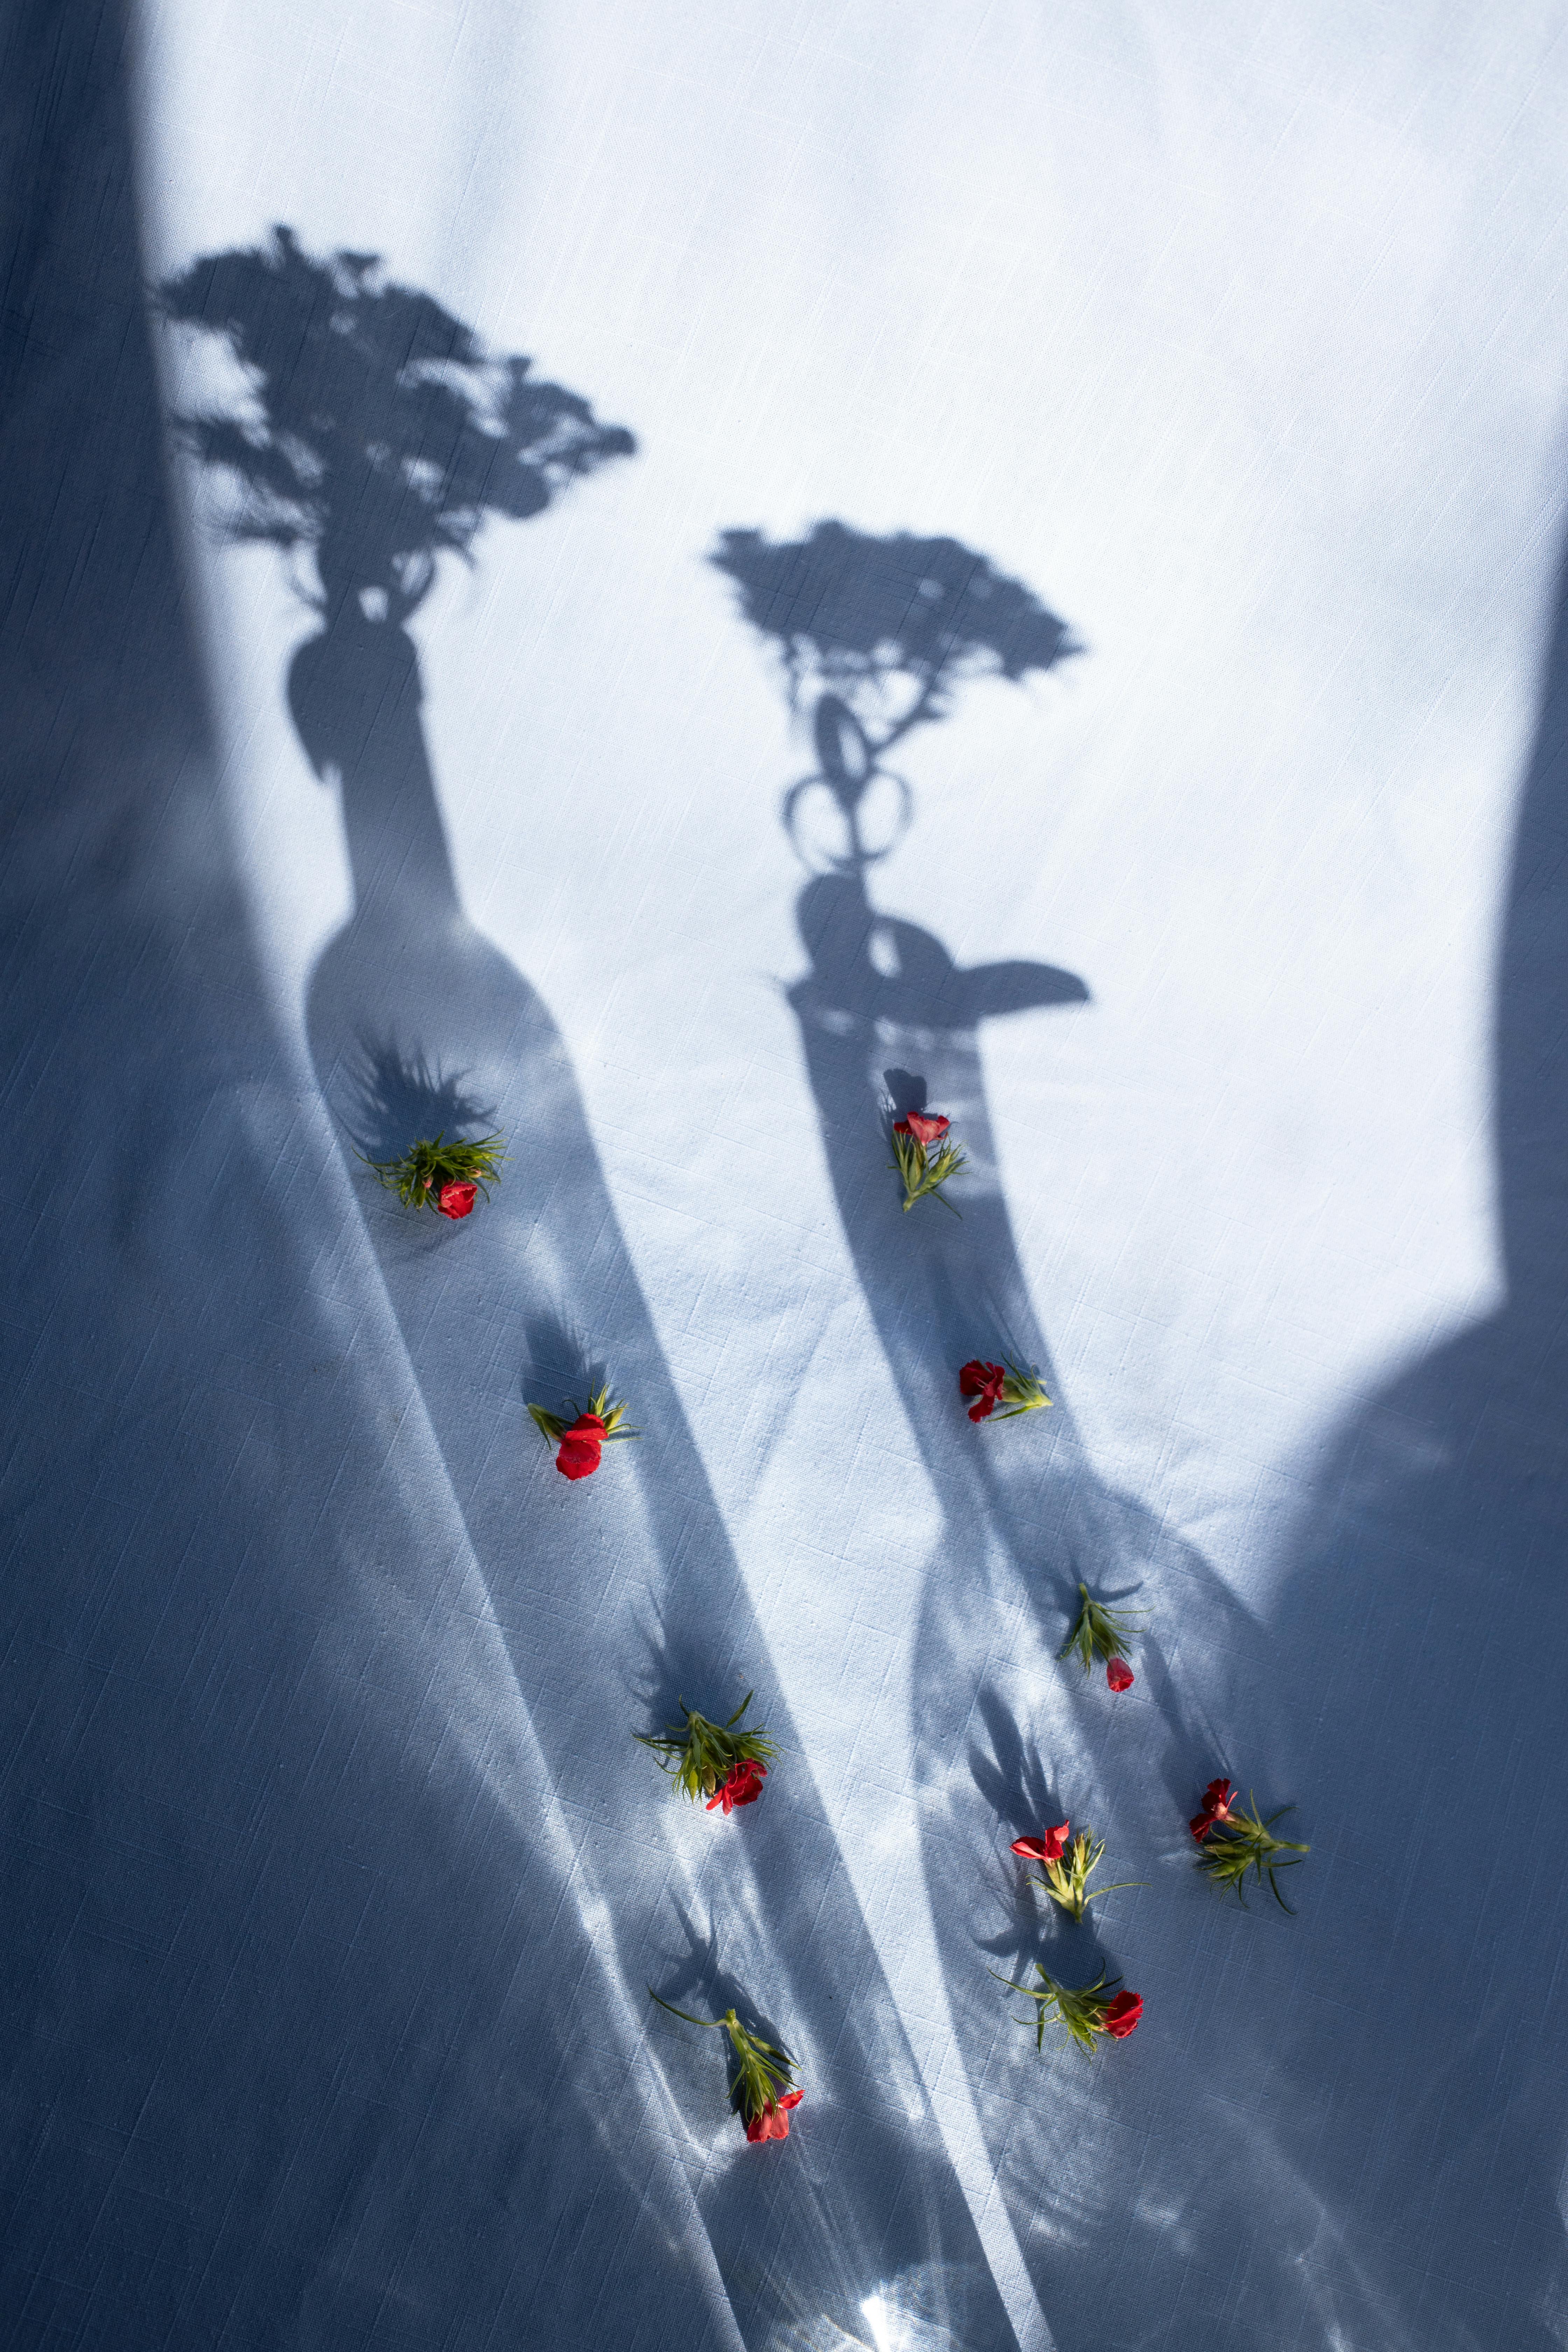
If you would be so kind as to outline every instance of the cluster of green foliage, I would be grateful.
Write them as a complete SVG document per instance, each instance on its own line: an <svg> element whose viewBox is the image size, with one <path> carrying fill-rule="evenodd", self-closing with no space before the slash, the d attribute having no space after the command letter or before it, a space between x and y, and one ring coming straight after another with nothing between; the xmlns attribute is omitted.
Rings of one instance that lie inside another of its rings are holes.
<svg viewBox="0 0 1568 2352"><path fill-rule="evenodd" d="M625 1401L613 1399L607 1385L594 1393L586 1409L579 1408L574 1399L567 1399L571 1419L529 1402L527 1411L550 1444L558 1444L584 1410L603 1423L602 1439L605 1443L638 1437L642 1433L621 1426L627 1409Z"/></svg>
<svg viewBox="0 0 1568 2352"><path fill-rule="evenodd" d="M1078 1990L1058 1982L1037 1961L1033 1963L1042 1989L1018 1985L1011 1979L997 1977L997 1980L1037 2002L1035 2020L1037 2052L1043 2049L1044 2026L1054 2011L1056 2022L1065 2028L1076 2044L1090 2058L1105 2032L1105 2020L1121 1979L1107 1978L1104 1969L1091 1985Z"/></svg>
<svg viewBox="0 0 1568 2352"><path fill-rule="evenodd" d="M683 1699L679 1700L684 1725L669 1727L666 1736L633 1735L654 1752L661 1767L692 1801L712 1797L741 1763L751 1761L765 1766L776 1756L776 1748L760 1727L740 1732L736 1729L754 1694L749 1691L732 1716L721 1725L687 1707Z"/></svg>
<svg viewBox="0 0 1568 2352"><path fill-rule="evenodd" d="M443 1185L453 1182L474 1182L489 1196L488 1185L499 1180L503 1153L503 1139L498 1134L472 1140L455 1139L449 1142L440 1132L433 1139L420 1139L396 1159L386 1161L365 1160L385 1188L395 1191L405 1205L437 1208Z"/></svg>
<svg viewBox="0 0 1568 2352"><path fill-rule="evenodd" d="M1276 1874L1280 1869L1300 1865L1300 1860L1310 1851L1310 1845L1277 1839L1271 1834L1272 1823L1294 1807L1286 1805L1266 1819L1259 1816L1254 1798L1251 1811L1233 1811L1212 1825L1200 1848L1197 1864L1223 1889L1234 1888L1245 1906L1244 1882L1248 1870L1254 1871L1259 1885L1266 1876L1280 1908L1291 1910L1278 1888Z"/></svg>
<svg viewBox="0 0 1568 2352"><path fill-rule="evenodd" d="M721 2020L700 2020L664 2000L649 1988L650 1997L667 2011L694 2025L729 2032L734 2066L729 2086L731 2098L737 2105L748 2125L794 2088L796 2063L789 2053L742 2026L733 2007L726 2011Z"/></svg>
<svg viewBox="0 0 1568 2352"><path fill-rule="evenodd" d="M1089 1899L1142 1884L1139 1882L1120 1882L1108 1886L1089 1888L1089 1880L1104 1857L1105 1841L1092 1839L1092 1832L1080 1829L1071 1839L1060 1858L1042 1864L1044 1877L1037 1883L1043 1885L1051 1897L1075 1922L1081 1922Z"/></svg>
<svg viewBox="0 0 1568 2352"><path fill-rule="evenodd" d="M939 1199L956 1215L961 1215L940 1188L966 1164L966 1155L950 1135L927 1147L914 1136L893 1131L890 1139L895 1156L894 1165L904 1184L903 1208L907 1213L921 1198L930 1195Z"/></svg>
<svg viewBox="0 0 1568 2352"><path fill-rule="evenodd" d="M996 1410L989 1418L994 1421L1001 1421L1037 1410L1050 1408L1053 1402L1034 1370L1019 1366L1010 1359L1004 1358L1006 1374L1002 1389L1003 1409Z"/></svg>
<svg viewBox="0 0 1568 2352"><path fill-rule="evenodd" d="M1079 1614L1066 1643L1058 1654L1064 1658L1076 1652L1087 1674L1097 1656L1105 1661L1124 1655L1131 1636L1131 1617L1144 1612L1122 1612L1108 1609L1091 1597L1086 1584L1080 1581L1077 1588L1081 1600Z"/></svg>

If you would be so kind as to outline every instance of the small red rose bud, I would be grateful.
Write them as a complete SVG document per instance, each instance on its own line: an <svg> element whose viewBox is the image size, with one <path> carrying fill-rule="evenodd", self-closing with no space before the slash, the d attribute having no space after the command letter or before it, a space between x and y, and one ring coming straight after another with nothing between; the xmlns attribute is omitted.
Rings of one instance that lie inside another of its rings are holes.
<svg viewBox="0 0 1568 2352"><path fill-rule="evenodd" d="M718 1786L705 1808L710 1811L721 1806L727 1816L733 1808L755 1802L762 1793L762 1784L766 1776L767 1767L755 1759L745 1758L737 1762L723 1783Z"/></svg>
<svg viewBox="0 0 1568 2352"><path fill-rule="evenodd" d="M600 1466L605 1424L597 1415L584 1412L563 1435L556 1457L556 1466L561 1474L574 1480L592 1475Z"/></svg>
<svg viewBox="0 0 1568 2352"><path fill-rule="evenodd" d="M1131 1990L1123 1990L1116 1994L1106 2009L1100 2030L1112 2038L1124 2039L1134 2031L1141 2020L1143 2006L1142 1998Z"/></svg>

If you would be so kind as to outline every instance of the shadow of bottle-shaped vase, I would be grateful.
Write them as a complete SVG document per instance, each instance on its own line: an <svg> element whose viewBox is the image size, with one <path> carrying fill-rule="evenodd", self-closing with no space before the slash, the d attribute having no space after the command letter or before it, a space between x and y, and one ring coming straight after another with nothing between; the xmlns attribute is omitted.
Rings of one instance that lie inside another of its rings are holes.
<svg viewBox="0 0 1568 2352"><path fill-rule="evenodd" d="M763 2341L784 2316L843 2319L900 2273L940 2280L942 2299L965 2308L965 2343L1005 2346L1010 2336L929 2113L895 2128L875 2086L913 2073L838 1849L795 1753L744 1824L684 1819L628 1737L635 1695L735 1699L749 1684L769 1685L766 1651L626 1252L562 1038L538 993L465 916L458 896L420 722L418 659L404 628L346 610L300 650L290 675L289 701L311 760L338 781L356 904L321 957L309 988L308 1027L313 1063L349 1151L372 1157L405 1146L413 1128L483 1127L505 1137L506 1162L493 1194L460 1227L405 1208L351 1160L387 1289L563 1802L584 1825L584 1858L616 1931L626 1977L659 1977L665 1895L721 1921L725 1958L844 2078L835 2159L817 2170L805 2130L784 2198L801 2208L778 2261L763 2261L754 2185L719 2167L698 2192L747 2340ZM553 1402L605 1372L630 1403L642 1440L615 1448L592 1483L564 1482L521 1411L524 1397ZM774 1686L768 1727L788 1750L796 1748ZM836 2093L821 2075L808 2095L826 2126ZM646 1861L629 1873L626 1841L633 1829ZM840 1987L860 1989L846 2016Z"/></svg>
<svg viewBox="0 0 1568 2352"><path fill-rule="evenodd" d="M965 670L1013 678L1050 669L1074 648L1065 627L1025 590L952 541L869 536L822 523L805 541L772 546L754 532L727 532L715 562L739 583L745 617L783 649L795 705L808 677L820 688L810 711L816 769L784 795L784 824L812 872L796 907L808 970L790 989L846 1243L939 1511L923 1560L911 1562L910 1714L929 1902L955 2030L999 2186L1048 2316L1103 2286L1108 2239L1126 2227L1124 2184L1118 2177L1121 2093L1109 2068L1086 2090L1071 2054L1051 2072L1049 2096L1029 2097L995 2057L1001 1990L985 1972L1014 1895L1010 1838L1038 1828L1017 1789L1012 1819L997 1818L1007 1748L1036 1747L1072 1804L1121 1853L1184 1834L1194 1759L1209 1756L1222 1719L1210 1683L1170 1672L1174 1628L1200 1629L1234 1659L1250 1648L1245 1617L1197 1549L1101 1475L1082 1436L1036 1310L1000 1175L983 1061L985 1024L1089 1003L1082 980L1050 964L1014 960L962 967L932 931L875 905L868 879L910 818L913 797L887 756L916 727L940 719ZM1121 1698L1058 1660L1081 1580L1145 1608L1135 1694ZM927 1198L906 1213L889 1142L891 1120L921 1109L946 1115L967 1162L945 1188L956 1214ZM974 1357L1034 1370L1053 1404L1006 1424L973 1425L957 1374ZM1037 2226L1043 2182L1068 2182L1047 2240ZM1169 2086L1174 2108L1190 2108L1194 2087L1183 2075Z"/></svg>
<svg viewBox="0 0 1568 2352"><path fill-rule="evenodd" d="M295 307L308 347L320 310L338 300L342 330L320 355L315 396L296 429L319 438L310 478L279 515L275 451L248 509L313 558L322 625L293 656L289 707L312 768L339 791L354 905L309 983L308 1041L379 1267L557 1799L579 1836L584 1908L610 1965L650 2021L679 1917L713 1924L727 1969L789 2033L808 2087L788 2148L757 2155L724 2110L721 2074L689 2124L705 2153L693 2190L741 2335L760 2347L790 2324L852 2329L863 2302L900 2275L925 2280L965 2347L1002 2352L1013 2336L887 1989L856 1893L770 1668L767 1649L626 1246L562 1037L536 991L463 911L425 734L418 652L407 627L445 545L466 547L485 510L525 518L598 457L630 450L578 397L525 381L526 362L506 362L483 415L452 417L454 334L464 368L480 358L466 331L404 313L382 326L360 257L337 257L330 296L312 279ZM750 1685L781 1755L763 1801L730 1821L678 1801L630 1734L674 1715L677 1696L725 1714ZM503 1138L500 1181L462 1223L402 1204L369 1168L441 1131ZM641 1440L608 1447L597 1474L576 1484L560 1476L524 1406L579 1402L605 1378L627 1402ZM240 315L239 343L279 407L297 399L300 370L251 302L255 267L232 287L193 289L187 300L208 325ZM411 333L436 352L437 454L426 404L400 413ZM243 474L247 449L209 418L190 429L201 454ZM363 380L350 402L340 392L344 351L364 344ZM532 469L522 488L505 489L508 446ZM267 258L266 278L305 260L291 245ZM781 2157L763 2200L752 2168ZM388 446L409 455L384 488Z"/></svg>

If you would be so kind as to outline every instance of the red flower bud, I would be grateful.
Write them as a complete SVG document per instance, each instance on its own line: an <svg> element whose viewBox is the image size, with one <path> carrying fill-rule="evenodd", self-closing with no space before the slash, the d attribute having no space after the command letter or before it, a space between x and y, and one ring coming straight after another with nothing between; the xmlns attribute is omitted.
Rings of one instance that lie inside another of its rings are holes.
<svg viewBox="0 0 1568 2352"><path fill-rule="evenodd" d="M911 1111L906 1118L894 1122L894 1133L910 1135L924 1147L938 1140L948 1132L952 1121L945 1116Z"/></svg>
<svg viewBox="0 0 1568 2352"><path fill-rule="evenodd" d="M784 2140L789 2136L788 2112L801 2103L805 2093L796 2087L776 2100L768 2102L758 2113L748 2119L745 2127L747 2140L754 2144L772 2139Z"/></svg>
<svg viewBox="0 0 1568 2352"><path fill-rule="evenodd" d="M476 1202L478 1186L472 1181L447 1181L440 1189L437 1202L439 1213L453 1220L463 1218L471 1213Z"/></svg>
<svg viewBox="0 0 1568 2352"><path fill-rule="evenodd" d="M1109 1686L1114 1692L1121 1692L1131 1686L1135 1678L1132 1672L1124 1660L1118 1656L1114 1656L1107 1662L1106 1676Z"/></svg>
<svg viewBox="0 0 1568 2352"><path fill-rule="evenodd" d="M968 1418L976 1424L990 1416L1002 1398L1006 1374L1005 1366L973 1360L961 1368L959 1377L961 1394L979 1399L970 1410Z"/></svg>
<svg viewBox="0 0 1568 2352"><path fill-rule="evenodd" d="M1111 2038L1123 2039L1130 2035L1140 2022L1143 2006L1142 1997L1126 1989L1116 1994L1108 2006L1100 2029Z"/></svg>
<svg viewBox="0 0 1568 2352"><path fill-rule="evenodd" d="M735 1764L726 1780L721 1783L709 1801L706 1809L710 1811L721 1805L727 1816L734 1807L754 1802L762 1794L762 1784L767 1774L767 1766L753 1759L742 1759Z"/></svg>
<svg viewBox="0 0 1568 2352"><path fill-rule="evenodd" d="M1014 1842L1011 1851L1024 1858L1047 1864L1059 1860L1068 1845L1071 1821L1065 1821L1060 1824L1047 1830L1041 1838L1024 1837Z"/></svg>
<svg viewBox="0 0 1568 2352"><path fill-rule="evenodd" d="M593 1475L600 1465L605 1424L597 1415L582 1413L563 1437L556 1457L557 1471L574 1481Z"/></svg>

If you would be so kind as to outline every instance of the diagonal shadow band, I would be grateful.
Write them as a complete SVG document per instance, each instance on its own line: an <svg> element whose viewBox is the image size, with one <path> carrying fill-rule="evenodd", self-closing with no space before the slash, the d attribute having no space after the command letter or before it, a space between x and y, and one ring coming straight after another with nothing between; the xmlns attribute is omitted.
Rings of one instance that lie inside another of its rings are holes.
<svg viewBox="0 0 1568 2352"><path fill-rule="evenodd" d="M738 2341L656 2089L627 2115L631 2056L571 1852L521 1732L510 1664L477 1601L444 1481L415 1433L418 1408L363 1284L321 1279L337 1175L314 1112L301 1118L291 1042L279 1035L224 805L217 753L179 580L139 260L124 66L134 48L120 5L24 0L0 26L0 161L6 293L0 330L0 803L8 847L0 882L7 948L0 1013L8 1104L29 1144L7 1249L5 1443L0 1459L6 1760L0 1806L1 1982L12 2032L0 2095L0 2335L19 2352L73 2338L190 2352L224 2341L317 2347L380 2341L616 2340L732 2349Z"/></svg>

